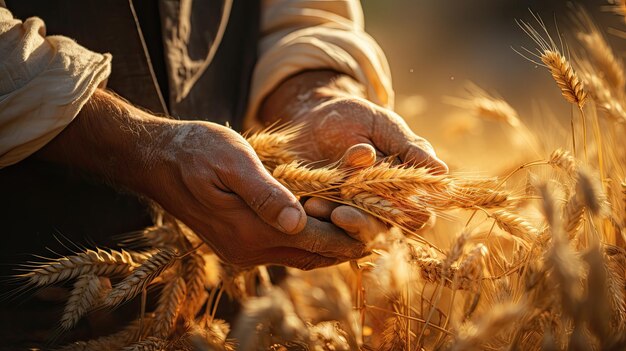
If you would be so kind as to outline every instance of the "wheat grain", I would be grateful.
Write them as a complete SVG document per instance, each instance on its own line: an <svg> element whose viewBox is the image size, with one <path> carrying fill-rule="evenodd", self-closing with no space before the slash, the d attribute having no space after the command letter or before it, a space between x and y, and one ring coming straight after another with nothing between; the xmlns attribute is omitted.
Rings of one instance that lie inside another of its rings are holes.
<svg viewBox="0 0 626 351"><path fill-rule="evenodd" d="M373 215L386 223L404 228L410 231L414 231L421 228L430 216L430 214L425 208L421 208L411 204L409 202L401 203L397 200L389 199L367 192L362 192L352 196L351 200L355 206Z"/></svg>
<svg viewBox="0 0 626 351"><path fill-rule="evenodd" d="M397 316L389 317L385 320L384 324L384 328L381 334L381 344L378 349L380 351L392 351L401 350L405 349L406 331L406 320Z"/></svg>

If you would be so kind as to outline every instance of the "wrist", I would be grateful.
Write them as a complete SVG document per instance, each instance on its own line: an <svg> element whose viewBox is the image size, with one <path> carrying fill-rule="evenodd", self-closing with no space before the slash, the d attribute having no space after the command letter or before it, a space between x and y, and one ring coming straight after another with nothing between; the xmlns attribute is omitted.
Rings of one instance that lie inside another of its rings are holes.
<svg viewBox="0 0 626 351"><path fill-rule="evenodd" d="M171 127L173 121L155 116L136 108L117 97L103 90L97 90L73 121L54 139L37 153L36 157L88 173L105 181L138 193L145 194L145 177L150 175L150 169L159 151L158 141Z"/></svg>
<svg viewBox="0 0 626 351"><path fill-rule="evenodd" d="M333 99L340 98L365 98L364 87L350 76L331 70L312 70L302 72L289 78L280 84L264 101L259 111L258 117L262 123L270 124L279 120L284 121L296 121L314 107Z"/></svg>

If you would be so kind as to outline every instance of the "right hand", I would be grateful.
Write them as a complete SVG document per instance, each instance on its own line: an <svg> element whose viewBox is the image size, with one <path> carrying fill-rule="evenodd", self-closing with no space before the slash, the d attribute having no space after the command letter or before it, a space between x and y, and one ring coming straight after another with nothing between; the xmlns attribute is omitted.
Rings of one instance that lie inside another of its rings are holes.
<svg viewBox="0 0 626 351"><path fill-rule="evenodd" d="M240 266L250 266L260 264L279 264L304 269L312 269L362 257L365 253L365 246L334 225L307 216L295 196L272 177L265 169L252 148L243 137L230 129L213 123L201 122L178 121L161 136L156 136L152 153L152 169L146 177L145 193L201 236L224 261Z"/></svg>

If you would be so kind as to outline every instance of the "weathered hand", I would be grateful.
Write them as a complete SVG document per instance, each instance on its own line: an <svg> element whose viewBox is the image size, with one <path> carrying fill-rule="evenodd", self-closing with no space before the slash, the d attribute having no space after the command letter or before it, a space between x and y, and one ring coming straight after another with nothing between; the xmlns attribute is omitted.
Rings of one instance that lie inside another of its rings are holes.
<svg viewBox="0 0 626 351"><path fill-rule="evenodd" d="M437 174L446 173L448 169L444 162L437 157L430 143L412 132L403 119L392 111L371 103L362 97L361 90L356 82L350 78L330 71L312 71L303 73L286 81L272 94L266 100L261 113L261 120L272 123L277 115L284 121L304 124L299 143L308 147L302 151L303 156L311 160L329 163L336 161L350 152L349 148L358 144L370 145L377 156L396 156L397 160L402 163L430 168ZM311 199L305 205L305 209L309 215L331 221L351 235L366 242L383 229L384 225L362 211L346 206L338 206L320 199ZM425 216L421 220L426 224L430 218Z"/></svg>
<svg viewBox="0 0 626 351"><path fill-rule="evenodd" d="M184 222L204 239L223 260L242 267L260 264L280 264L305 269L311 269L361 257L364 253L364 245L351 238L332 225L306 216L296 197L274 179L265 169L248 143L236 132L213 123L197 122L179 122L163 140L169 141L159 147L163 168L155 174L161 183L160 189L152 192L152 197L169 212Z"/></svg>
<svg viewBox="0 0 626 351"><path fill-rule="evenodd" d="M402 163L428 167L435 173L445 173L448 169L444 162L437 157L430 143L423 138L413 133L404 120L394 112L370 102L359 96L358 84L348 77L325 71L313 71L303 73L286 81L272 94L268 97L261 112L261 119L266 122L272 122L278 118L282 121L298 124L304 122L300 143L307 146L302 155L315 161L335 162L353 145L363 143L372 145L380 156L397 156Z"/></svg>

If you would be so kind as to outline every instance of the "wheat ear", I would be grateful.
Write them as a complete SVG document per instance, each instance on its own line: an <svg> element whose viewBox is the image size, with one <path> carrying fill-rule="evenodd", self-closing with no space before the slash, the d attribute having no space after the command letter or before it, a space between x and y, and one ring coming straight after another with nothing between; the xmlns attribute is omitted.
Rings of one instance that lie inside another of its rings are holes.
<svg viewBox="0 0 626 351"><path fill-rule="evenodd" d="M277 128L271 127L265 130L258 132L246 137L246 139L255 151L261 161L270 172L278 165L282 164L286 164L299 159L299 154L295 150L293 146L294 142L297 137L300 130L300 126L291 126L287 127L279 127Z"/></svg>
<svg viewBox="0 0 626 351"><path fill-rule="evenodd" d="M137 268L126 278L114 286L111 292L104 300L104 304L108 306L116 306L135 297L153 280L174 263L175 251L167 249L157 253L144 262L141 266Z"/></svg>
<svg viewBox="0 0 626 351"><path fill-rule="evenodd" d="M63 257L50 262L36 263L39 267L31 271L19 276L27 279L27 284L38 286L44 286L75 278L81 275L92 274L100 276L113 276L126 275L132 271L137 265L133 260L131 254L123 250L121 251L112 250L109 252L98 249L97 251L89 250L70 256Z"/></svg>
<svg viewBox="0 0 626 351"><path fill-rule="evenodd" d="M548 162L551 165L563 171L571 177L575 177L578 171L578 164L576 160L569 151L558 148L551 153Z"/></svg>
<svg viewBox="0 0 626 351"><path fill-rule="evenodd" d="M542 62L547 66L550 71L552 76L560 89L563 96L567 101L578 106L581 110L587 100L587 94L584 89L582 82L567 59L559 52L554 50L545 50L541 56Z"/></svg>
<svg viewBox="0 0 626 351"><path fill-rule="evenodd" d="M578 194L574 194L567 202L564 207L562 216L563 220L564 231L568 234L569 238L573 238L576 233L580 228L583 222L584 214L584 206L579 197Z"/></svg>
<svg viewBox="0 0 626 351"><path fill-rule="evenodd" d="M538 236L539 232L532 224L522 217L514 213L504 210L493 211L491 215L495 220L499 227L503 230L514 236L519 237L530 243Z"/></svg>
<svg viewBox="0 0 626 351"><path fill-rule="evenodd" d="M85 313L99 304L104 297L111 289L111 284L108 278L101 277L91 274L87 274L78 278L75 283L65 307L60 323L61 328L65 330L71 329Z"/></svg>
<svg viewBox="0 0 626 351"><path fill-rule="evenodd" d="M382 163L374 166L358 170L348 178L341 186L341 193L343 198L350 199L355 194L363 192L367 192L377 194L391 194L403 191L409 193L418 189L426 189L433 192L437 191L442 192L450 181L447 177L431 174L429 169L422 167L412 167L394 166L388 163Z"/></svg>
<svg viewBox="0 0 626 351"><path fill-rule="evenodd" d="M183 278L179 277L168 281L164 286L158 301L156 310L155 311L155 318L153 326L153 335L165 338L169 336L175 327L177 319L183 303L185 300L187 288Z"/></svg>
<svg viewBox="0 0 626 351"><path fill-rule="evenodd" d="M580 5L576 10L576 15L581 32L579 32L577 36L579 40L583 45L591 57L596 63L604 74L604 77L615 91L623 91L626 82L623 64L616 56L597 26L593 22L588 12Z"/></svg>
<svg viewBox="0 0 626 351"><path fill-rule="evenodd" d="M300 162L291 162L291 163L280 165L273 171L273 177L275 178L296 195L303 195L322 192L340 184L345 177L345 172L339 169L328 167L317 169L312 169L304 165Z"/></svg>
<svg viewBox="0 0 626 351"><path fill-rule="evenodd" d="M202 255L197 253L192 253L183 259L183 277L185 281L187 290L186 299L181 312L181 315L193 319L204 303L207 296L204 282L206 273L205 268L205 261Z"/></svg>

